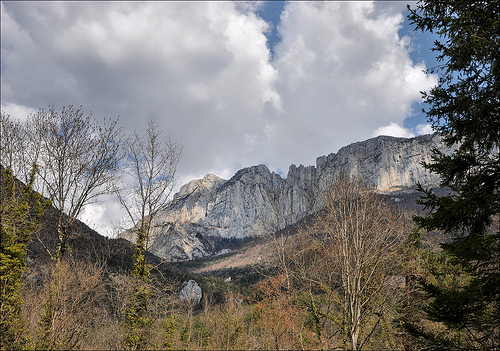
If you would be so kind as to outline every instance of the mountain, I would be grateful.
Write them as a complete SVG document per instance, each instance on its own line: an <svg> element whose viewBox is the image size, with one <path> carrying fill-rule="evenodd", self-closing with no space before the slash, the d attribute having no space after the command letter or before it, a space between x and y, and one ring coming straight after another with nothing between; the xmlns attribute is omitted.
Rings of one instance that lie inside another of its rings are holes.
<svg viewBox="0 0 500 351"><path fill-rule="evenodd" d="M397 198L403 194L414 193L417 181L428 187L439 187L439 176L431 174L422 166L422 162L431 160L431 151L436 148L445 152L445 148L437 135L425 135L409 139L381 136L357 143L341 148L338 152L317 158L315 166L290 166L286 179L273 172L264 165L260 165L241 169L228 181L209 173L202 179L194 180L183 186L173 199L156 218L151 238L152 244L151 251L156 255L170 261L180 261L226 253L239 242L260 236L296 222L320 208L315 193L333 173L343 170L352 176L357 176L367 181L377 192ZM122 237L132 240L131 233L125 232Z"/></svg>

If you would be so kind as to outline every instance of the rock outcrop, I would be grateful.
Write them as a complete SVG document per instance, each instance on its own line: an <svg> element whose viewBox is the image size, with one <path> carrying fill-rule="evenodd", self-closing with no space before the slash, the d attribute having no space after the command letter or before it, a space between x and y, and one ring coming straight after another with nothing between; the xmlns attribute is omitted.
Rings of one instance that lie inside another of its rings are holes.
<svg viewBox="0 0 500 351"><path fill-rule="evenodd" d="M202 297L202 290L200 286L194 280L190 280L188 281L183 283L183 286L179 294L179 298L182 300L189 302L199 303L201 301Z"/></svg>
<svg viewBox="0 0 500 351"><path fill-rule="evenodd" d="M156 219L152 237L153 245L151 252L170 261L191 259L215 254L223 249L224 240L255 237L293 223L318 209L316 201L315 191L328 176L342 170L353 176L358 176L365 180L380 193L391 194L395 192L412 192L418 182L430 187L439 187L439 177L428 172L420 163L431 160L431 150L435 148L445 151L444 147L436 135L425 135L410 139L382 136L349 145L332 154L318 158L315 166L291 166L285 179L262 165L242 169L227 181L211 174L206 175L203 179L195 180L183 186L171 202Z"/></svg>

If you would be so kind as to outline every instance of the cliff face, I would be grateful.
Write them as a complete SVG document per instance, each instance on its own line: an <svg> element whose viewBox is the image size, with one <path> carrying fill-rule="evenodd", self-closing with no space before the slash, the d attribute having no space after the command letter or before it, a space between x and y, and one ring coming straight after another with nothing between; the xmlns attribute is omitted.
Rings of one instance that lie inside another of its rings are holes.
<svg viewBox="0 0 500 351"><path fill-rule="evenodd" d="M444 152L445 148L437 135L425 135L409 139L383 136L352 144L339 150L337 154L331 154L317 159L316 166L321 176L333 170L344 169L348 171L350 175L356 175L366 180L378 191L382 193L388 193L399 190L413 190L418 181L425 185L432 186L439 186L439 177L430 173L422 167L421 162L431 162L431 152L434 147Z"/></svg>
<svg viewBox="0 0 500 351"><path fill-rule="evenodd" d="M422 167L421 161L430 161L432 148L437 148L444 151L444 147L436 135L426 135L410 139L382 136L349 145L332 154L318 158L315 166L290 166L286 179L271 171L265 165L254 166L240 170L230 179L226 181L214 175L208 174L202 179L193 181L183 186L171 202L157 218L152 235L153 253L168 260L184 260L216 254L229 239L242 239L261 235L293 223L318 209L319 204L315 203L315 190L329 175L342 170L353 176L357 176L369 182L378 192L388 194L398 191L413 192L418 180L425 186L435 187L439 186L439 177L430 173Z"/></svg>

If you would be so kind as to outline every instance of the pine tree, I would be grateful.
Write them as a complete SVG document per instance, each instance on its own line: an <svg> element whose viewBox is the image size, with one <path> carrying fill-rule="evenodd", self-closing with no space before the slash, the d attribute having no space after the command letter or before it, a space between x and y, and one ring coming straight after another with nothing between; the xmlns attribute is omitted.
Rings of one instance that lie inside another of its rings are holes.
<svg viewBox="0 0 500 351"><path fill-rule="evenodd" d="M421 202L429 212L427 216L416 218L418 224L428 230L440 230L450 235L452 241L442 244L443 259L447 264L461 268L452 281L444 283L444 276L437 271L433 275L436 280L422 280L421 285L427 296L426 314L429 320L442 323L449 332L441 336L414 324L409 330L438 348L493 348L500 345L500 238L499 225L500 203L500 160L499 155L500 133L500 88L498 80L500 76L500 4L498 0L490 1L425 0L418 2L416 9L409 8L409 20L419 30L437 33L441 38L435 41L433 50L438 52L437 60L444 63L430 71L440 73L439 84L423 96L430 108L425 112L436 133L442 137L444 143L453 150L449 155L435 151L432 162L424 165L431 171L441 176L441 186L452 190L448 196L437 196L432 190L420 188L423 193Z"/></svg>

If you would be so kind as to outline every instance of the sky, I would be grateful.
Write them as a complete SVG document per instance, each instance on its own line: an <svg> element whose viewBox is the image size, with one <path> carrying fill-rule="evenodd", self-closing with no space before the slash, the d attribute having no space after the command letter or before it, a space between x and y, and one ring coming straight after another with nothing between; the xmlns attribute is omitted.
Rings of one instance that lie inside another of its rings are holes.
<svg viewBox="0 0 500 351"><path fill-rule="evenodd" d="M180 185L211 172L227 180L240 168L262 164L285 177L291 164L314 165L317 157L338 151L342 146L379 135L410 137L431 132L422 109L421 91L427 91L437 84L437 76L423 73L425 69L437 64L430 49L434 38L430 34L414 32L406 19L406 2L389 1L269 2L192 1L168 2L94 2L2 1L1 7L1 109L21 121L40 108L83 105L83 110L98 119L120 117L119 122L129 132L144 132L149 120L158 122L165 136L183 143L184 149L177 173ZM92 206L82 215L85 220L93 219L94 227L101 232L108 230L120 211L113 204Z"/></svg>

